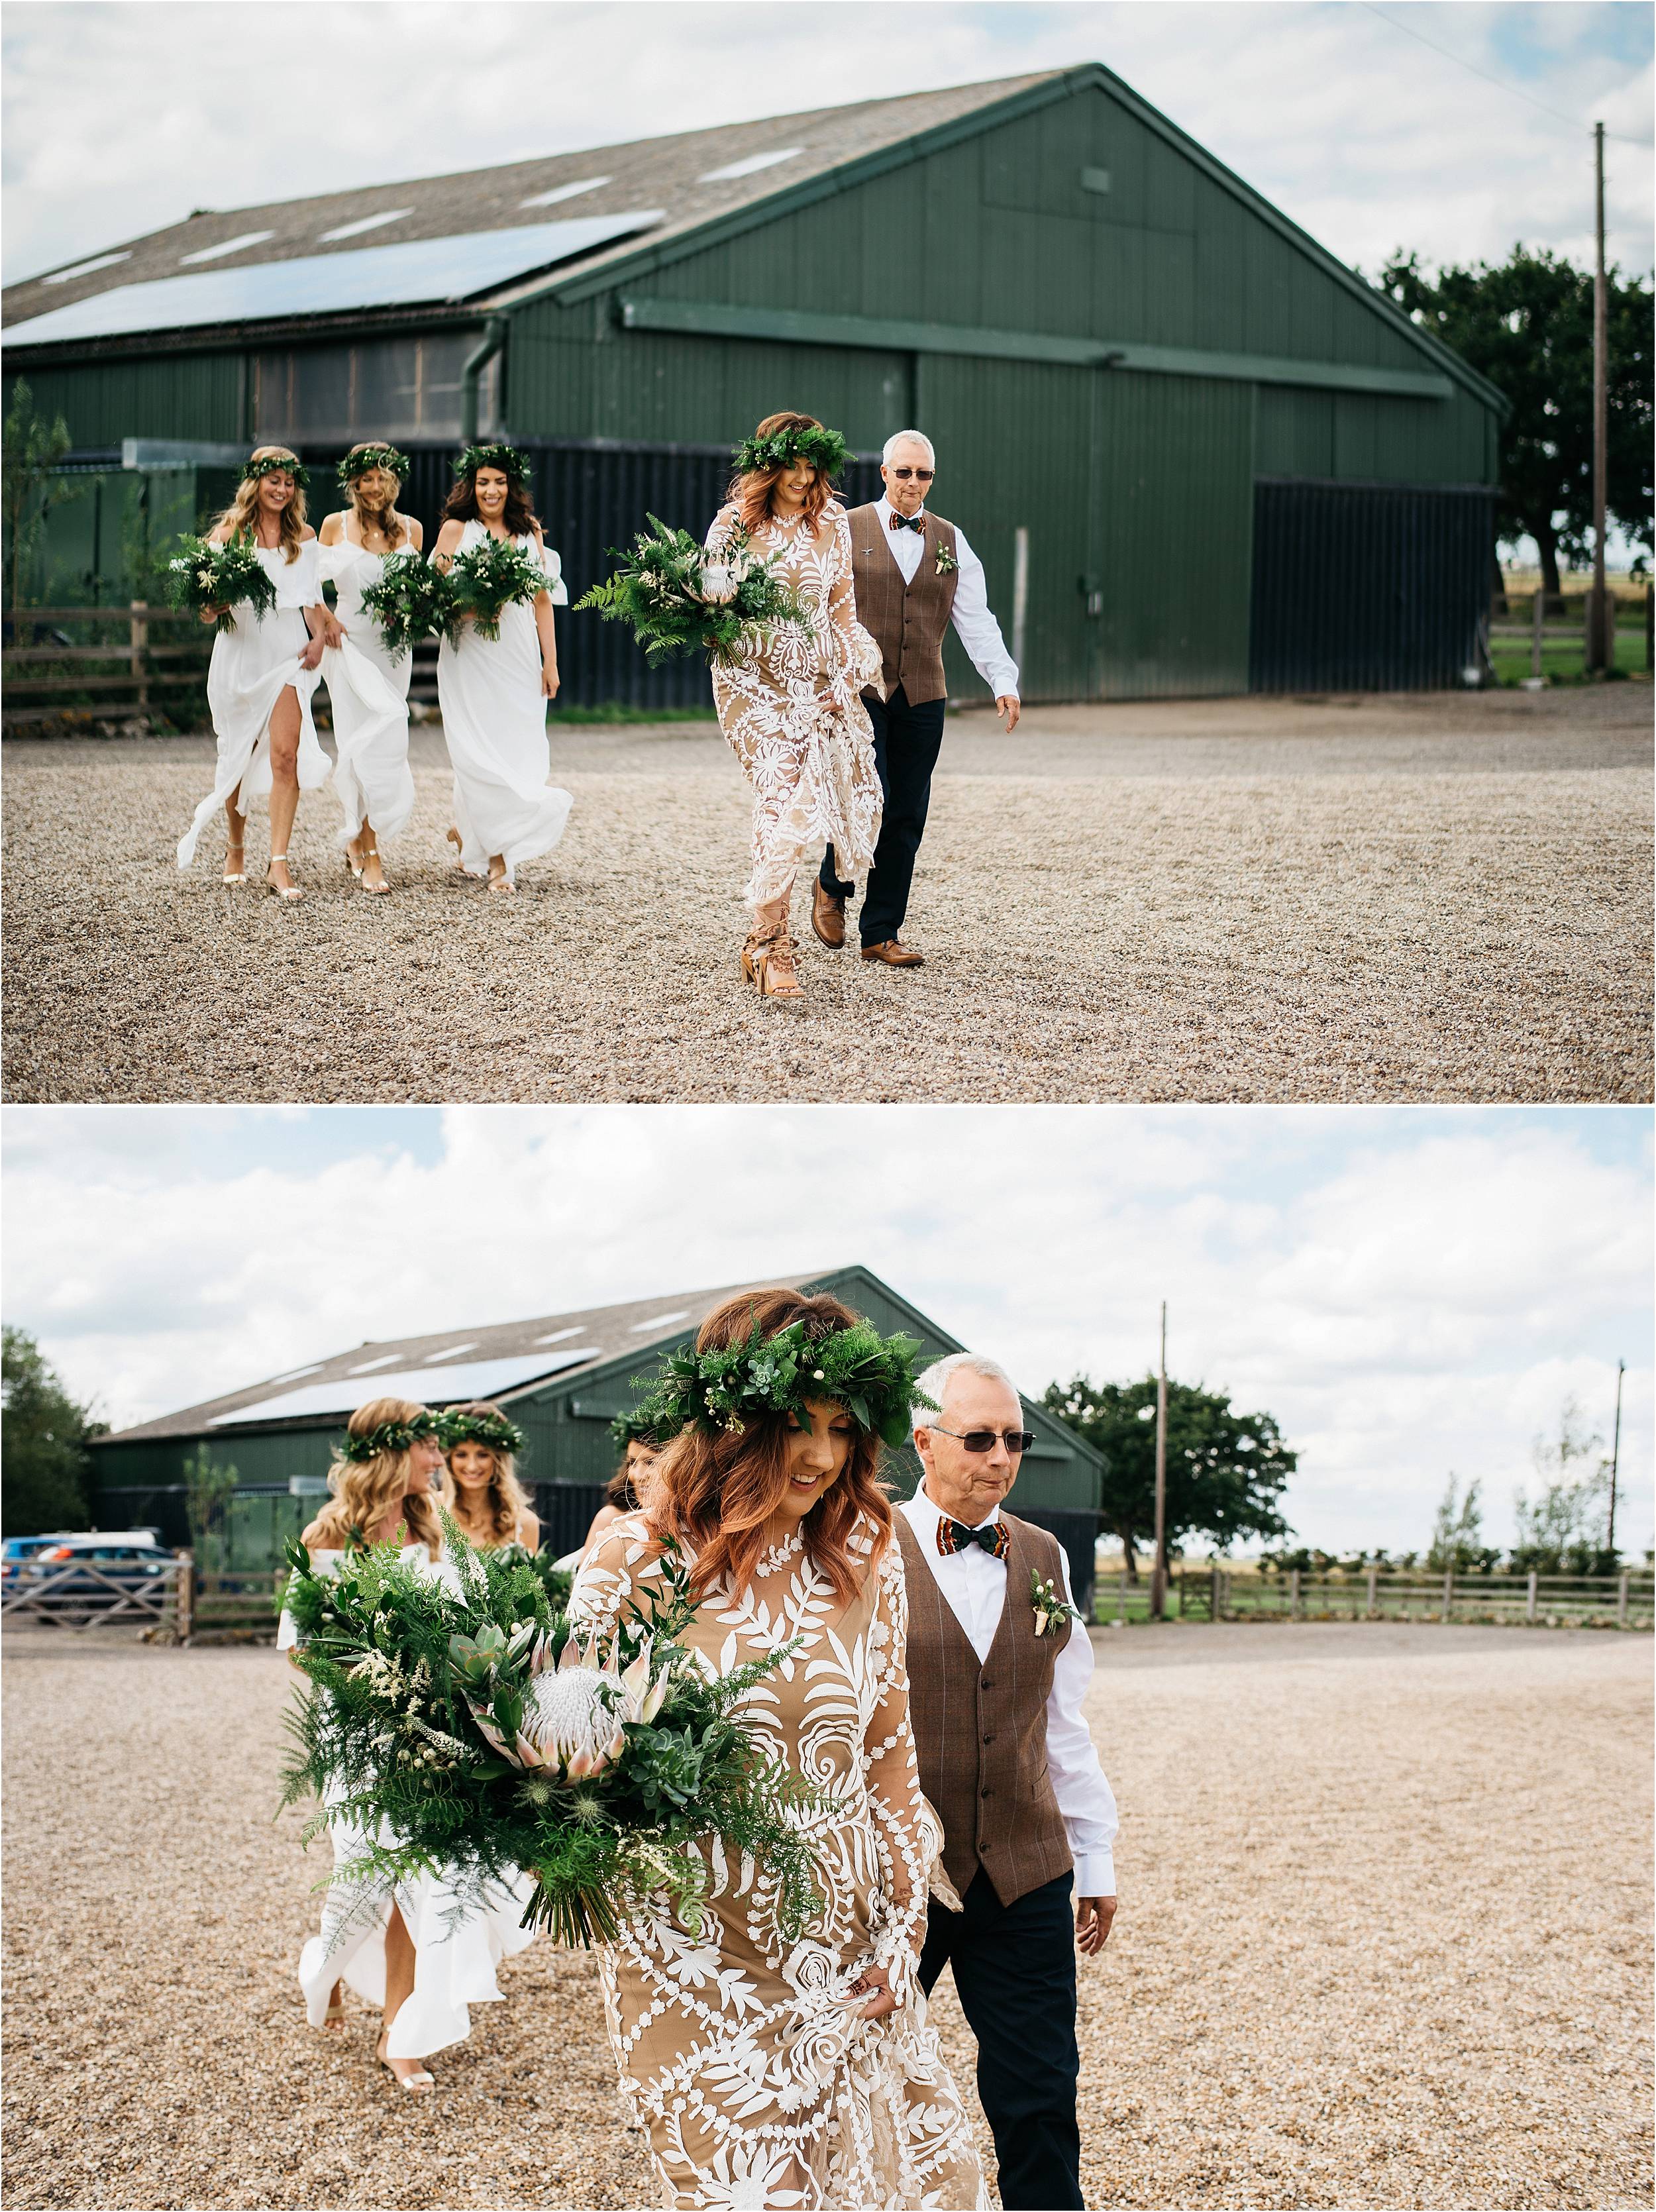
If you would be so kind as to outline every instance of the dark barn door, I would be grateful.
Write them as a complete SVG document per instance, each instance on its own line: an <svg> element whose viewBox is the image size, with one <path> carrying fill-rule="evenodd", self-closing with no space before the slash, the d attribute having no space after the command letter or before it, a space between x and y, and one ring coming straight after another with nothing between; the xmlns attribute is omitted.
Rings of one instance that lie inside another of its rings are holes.
<svg viewBox="0 0 1656 2212"><path fill-rule="evenodd" d="M1249 682L1253 692L1429 689L1458 685L1480 659L1480 623L1487 612L1493 550L1492 489L1260 479L1255 484Z"/></svg>

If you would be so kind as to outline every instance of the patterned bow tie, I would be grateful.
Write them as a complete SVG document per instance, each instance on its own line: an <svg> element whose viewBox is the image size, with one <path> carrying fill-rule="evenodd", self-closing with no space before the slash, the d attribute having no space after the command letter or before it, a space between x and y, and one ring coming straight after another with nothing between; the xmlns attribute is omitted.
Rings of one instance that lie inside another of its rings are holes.
<svg viewBox="0 0 1656 2212"><path fill-rule="evenodd" d="M971 1527L947 1518L940 1518L937 1535L937 1548L942 1555L953 1555L976 1545L995 1558L1004 1559L1008 1547L1006 1525L999 1520L978 1527Z"/></svg>
<svg viewBox="0 0 1656 2212"><path fill-rule="evenodd" d="M894 509L889 515L889 528L893 532L905 528L913 529L916 533L924 535L925 522L923 513L910 517Z"/></svg>

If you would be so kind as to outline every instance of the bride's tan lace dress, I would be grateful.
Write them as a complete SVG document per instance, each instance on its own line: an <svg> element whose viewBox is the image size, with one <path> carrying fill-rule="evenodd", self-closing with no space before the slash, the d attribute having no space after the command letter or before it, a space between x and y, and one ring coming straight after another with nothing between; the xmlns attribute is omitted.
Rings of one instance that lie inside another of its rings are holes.
<svg viewBox="0 0 1656 2212"><path fill-rule="evenodd" d="M669 2207L972 2208L986 2203L980 2164L915 1978L937 1832L919 1790L905 1672L906 1606L901 1553L893 1541L851 1604L840 1607L794 1538L768 1553L749 1590L711 1592L684 1638L718 1675L800 1638L800 1649L740 1705L777 1759L840 1796L838 1810L800 1816L817 1843L826 1912L798 1941L777 1936L764 1867L731 1857L715 1838L701 1846L709 1872L707 1912L700 1935L688 1933L663 1901L600 1955L610 2028L623 2093L648 2135ZM577 1616L597 1625L652 1584L656 1552L640 1517L615 1522L580 1570L572 1602ZM840 2002L849 1984L870 1963L886 1966L901 2006L884 2020L866 2024ZM853 1539L853 1553L869 1557L873 1533L864 1526Z"/></svg>
<svg viewBox="0 0 1656 2212"><path fill-rule="evenodd" d="M856 620L850 532L844 507L830 499L813 537L804 521L772 519L752 535L750 551L777 563L781 578L797 591L811 616L813 635L792 623L755 634L731 663L714 663L712 679L718 720L755 790L751 874L745 897L755 909L786 896L802 860L831 841L841 878L860 882L871 865L883 805L870 720L859 694L882 685L882 659L877 646ZM733 503L721 509L707 535L710 550L723 546L738 521ZM824 712L822 693L830 690L844 710L837 715Z"/></svg>

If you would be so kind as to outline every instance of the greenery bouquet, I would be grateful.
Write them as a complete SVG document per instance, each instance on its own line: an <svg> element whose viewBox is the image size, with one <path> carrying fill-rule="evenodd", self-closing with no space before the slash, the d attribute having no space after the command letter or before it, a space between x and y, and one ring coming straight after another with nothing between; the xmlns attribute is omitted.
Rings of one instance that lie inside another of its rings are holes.
<svg viewBox="0 0 1656 2212"><path fill-rule="evenodd" d="M571 1946L615 1940L628 1909L664 1892L684 1926L699 1932L707 1872L695 1844L710 1833L762 1863L780 1935L796 1938L818 1904L813 1850L796 1816L826 1802L821 1793L771 1760L732 1709L745 1692L785 1662L793 1645L714 1680L679 1638L695 1610L681 1554L670 1547L649 1610L631 1604L604 1636L584 1635L549 1599L547 1581L517 1547L476 1552L446 1516L444 1577L389 1545L353 1552L332 1578L317 1574L301 1547L291 1543L286 1603L299 1632L295 1657L314 1686L289 1718L296 1748L285 1777L284 1802L329 1794L304 1831L306 1842L331 1819L358 1826L363 1838L344 1871L347 1881L393 1882L440 1865L467 1902L526 1870L536 1885L524 1918Z"/></svg>
<svg viewBox="0 0 1656 2212"><path fill-rule="evenodd" d="M240 535L220 545L190 532L180 535L179 550L167 562L167 595L173 607L199 614L214 608L217 631L227 632L234 627L234 608L249 602L258 622L276 605L276 588L249 538Z"/></svg>
<svg viewBox="0 0 1656 2212"><path fill-rule="evenodd" d="M490 537L455 557L446 576L445 622L453 637L463 617L473 617L478 637L498 642L502 612L507 605L531 601L549 587L549 578L538 557L525 552L513 542Z"/></svg>
<svg viewBox="0 0 1656 2212"><path fill-rule="evenodd" d="M620 565L607 580L591 588L577 604L577 611L590 608L606 619L627 621L652 665L676 654L702 651L713 661L730 661L746 635L755 629L790 622L810 632L810 621L796 593L780 580L773 563L751 552L747 532L737 529L717 549L706 549L688 532L670 529L650 514L651 530L638 536L628 555L610 549Z"/></svg>
<svg viewBox="0 0 1656 2212"><path fill-rule="evenodd" d="M418 552L409 547L387 557L380 580L362 589L361 602L380 627L388 652L393 659L400 659L416 645L443 631L449 623L446 580Z"/></svg>

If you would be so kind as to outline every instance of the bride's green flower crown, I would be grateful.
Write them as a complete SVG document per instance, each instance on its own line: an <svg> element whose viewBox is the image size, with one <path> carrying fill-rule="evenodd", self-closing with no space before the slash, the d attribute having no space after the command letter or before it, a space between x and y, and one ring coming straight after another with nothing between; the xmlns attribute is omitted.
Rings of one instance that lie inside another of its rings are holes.
<svg viewBox="0 0 1656 2212"><path fill-rule="evenodd" d="M658 1376L634 1378L634 1387L646 1393L635 1405L633 1417L664 1438L694 1427L707 1435L741 1434L749 1421L796 1414L803 1419L809 1402L825 1400L844 1407L861 1427L895 1448L908 1441L912 1406L934 1404L915 1387L919 1341L901 1334L884 1338L867 1322L814 1339L802 1320L764 1338L756 1325L744 1342L699 1353L690 1346L666 1354Z"/></svg>
<svg viewBox="0 0 1656 2212"><path fill-rule="evenodd" d="M464 450L455 465L456 478L467 477L483 466L500 470L520 484L525 483L529 473L529 459L527 455L507 444L494 442L473 444Z"/></svg>
<svg viewBox="0 0 1656 2212"><path fill-rule="evenodd" d="M348 1462L365 1463L385 1453L407 1452L416 1440L439 1435L439 1416L423 1410L408 1423L386 1422L361 1435L347 1434L338 1448L339 1457Z"/></svg>
<svg viewBox="0 0 1656 2212"><path fill-rule="evenodd" d="M337 480L341 490L348 493L355 478L372 470L383 469L396 475L401 482L406 482L411 471L411 464L403 453L389 444L375 444L351 452L337 465Z"/></svg>
<svg viewBox="0 0 1656 2212"><path fill-rule="evenodd" d="M304 465L295 459L268 454L257 459L251 459L242 464L240 471L242 480L258 480L275 472L288 472L300 488L309 489L310 474Z"/></svg>
<svg viewBox="0 0 1656 2212"><path fill-rule="evenodd" d="M446 1453L464 1442L476 1442L499 1454L516 1456L523 1452L526 1440L524 1431L502 1414L470 1413L458 1410L438 1416L437 1434Z"/></svg>
<svg viewBox="0 0 1656 2212"><path fill-rule="evenodd" d="M852 457L848 443L837 431L821 427L778 430L761 439L752 435L734 448L735 468L744 474L782 467L796 457L807 462L825 477L831 478L840 472Z"/></svg>

